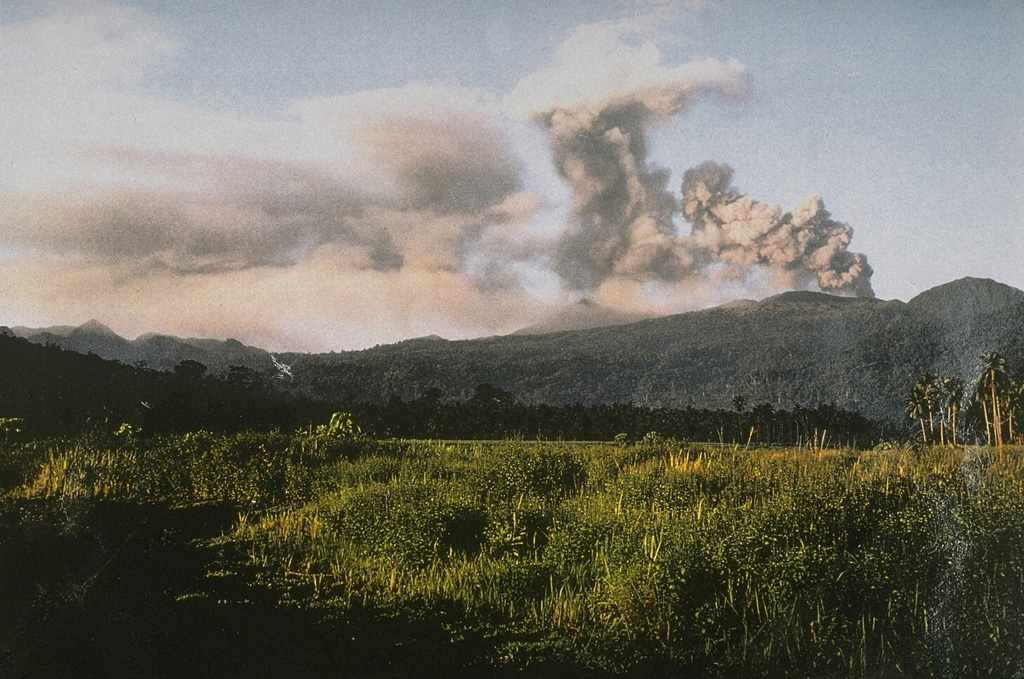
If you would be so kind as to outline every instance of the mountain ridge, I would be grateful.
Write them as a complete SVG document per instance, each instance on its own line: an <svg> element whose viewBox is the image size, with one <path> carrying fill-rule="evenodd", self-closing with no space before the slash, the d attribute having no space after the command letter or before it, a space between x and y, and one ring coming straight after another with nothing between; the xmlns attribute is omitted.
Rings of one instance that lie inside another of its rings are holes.
<svg viewBox="0 0 1024 679"><path fill-rule="evenodd" d="M235 339L182 338L162 333L145 333L132 340L118 334L103 323L93 319L78 326L52 326L44 328L30 328L23 326L9 327L12 334L38 344L52 344L63 349L85 354L94 354L104 359L115 360L127 365L143 365L159 370L171 370L184 359L201 362L215 372L223 372L236 365L258 370L271 370L274 364L267 350L246 345Z"/></svg>
<svg viewBox="0 0 1024 679"><path fill-rule="evenodd" d="M434 388L453 399L468 397L476 384L488 383L512 393L526 402L555 404L628 402L653 407L729 407L735 395L752 404L764 402L777 407L830 403L874 417L901 419L904 395L923 372L931 372L973 381L981 352L1001 351L1015 368L1024 362L1024 314L1012 302L1020 291L1000 296L973 295L971 288L995 282L965 278L939 292L985 302L962 316L970 322L928 317L921 305L895 300L838 297L821 293L784 293L753 304L731 305L644 320L626 325L540 335L508 336L447 342L442 348L426 344L410 347L387 345L367 350L329 354L283 354L300 385L315 385L315 392L335 398L383 401L396 396L408 401Z"/></svg>
<svg viewBox="0 0 1024 679"><path fill-rule="evenodd" d="M538 322L514 331L512 335L529 335L591 329L610 326L625 325L652 317L648 314L621 312L601 305L587 298L584 298L562 308Z"/></svg>
<svg viewBox="0 0 1024 679"><path fill-rule="evenodd" d="M436 389L447 399L467 399L478 384L491 384L528 403L572 404L631 403L653 407L730 407L733 397L780 407L829 403L874 417L900 418L908 387L924 372L961 377L967 384L975 379L981 352L1003 352L1014 370L1024 365L1024 292L989 279L964 278L927 290L908 301L843 297L808 291L790 291L756 302L740 301L698 311L646 319L625 324L539 334L515 334L467 340L445 340L433 336L360 350L324 353L275 352L275 357L292 368L288 388L310 397L339 402L385 402L394 396L408 401ZM270 352L232 340L201 340L149 334L128 341L96 325L93 332L36 333L30 339L130 363L144 361L151 367L168 370L184 359L199 361L217 372L239 364L266 374L277 374ZM122 356L103 356L120 349Z"/></svg>

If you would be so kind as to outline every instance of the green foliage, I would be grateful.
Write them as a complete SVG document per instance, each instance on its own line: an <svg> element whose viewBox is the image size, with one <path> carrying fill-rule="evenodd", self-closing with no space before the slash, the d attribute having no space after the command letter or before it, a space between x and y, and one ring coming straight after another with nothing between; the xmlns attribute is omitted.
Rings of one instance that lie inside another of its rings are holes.
<svg viewBox="0 0 1024 679"><path fill-rule="evenodd" d="M635 445L542 443L456 444L352 439L339 449L304 432L294 435L197 433L145 439L119 436L7 444L3 495L21 501L49 498L60 503L95 499L182 504L229 502L240 508L236 526L218 542L224 558L262 584L286 592L291 600L345 613L365 609L397 619L431 621L449 631L453 639L478 638L488 663L510 668L562 667L633 675L764 676L1011 676L1024 652L1024 451L1015 448L889 447L872 450L760 450L694 445L658 438Z"/></svg>
<svg viewBox="0 0 1024 679"><path fill-rule="evenodd" d="M5 438L8 442L12 433L16 434L20 432L24 422L24 418L14 417L4 417L0 419L0 432L4 432Z"/></svg>
<svg viewBox="0 0 1024 679"><path fill-rule="evenodd" d="M330 439L351 439L359 437L362 432L358 425L355 424L350 413L344 412L335 412L327 425L318 425L316 429L316 436Z"/></svg>
<svg viewBox="0 0 1024 679"><path fill-rule="evenodd" d="M483 543L487 517L483 509L469 498L452 493L442 484L429 480L425 482L409 481L370 485L359 492L349 492L328 501L327 521L335 536L353 546L358 553L366 557L379 559L394 566L419 567L429 564L432 559L446 557L455 552L476 553Z"/></svg>
<svg viewBox="0 0 1024 679"><path fill-rule="evenodd" d="M323 573L331 601L367 600L387 610L442 616L454 606L463 626L503 630L493 661L524 667L539 662L569 662L578 667L620 671L684 669L762 675L809 674L950 673L969 677L973 667L1009 667L1024 642L1024 619L1015 587L1024 571L1023 466L1015 454L974 449L879 450L870 452L742 451L650 441L637 447L510 443L499 446L410 446L338 463L335 479L347 479L311 505L334 528L310 540L300 530L284 541L275 527L239 534L239 544L288 581L285 564L302 563L309 573ZM442 459L447 476L427 462Z"/></svg>
<svg viewBox="0 0 1024 679"><path fill-rule="evenodd" d="M476 479L477 487L490 502L506 503L528 495L548 501L556 501L577 491L585 481L586 472L582 459L575 451L554 447L540 447L519 443L510 443L503 447L501 453L482 460L477 469Z"/></svg>

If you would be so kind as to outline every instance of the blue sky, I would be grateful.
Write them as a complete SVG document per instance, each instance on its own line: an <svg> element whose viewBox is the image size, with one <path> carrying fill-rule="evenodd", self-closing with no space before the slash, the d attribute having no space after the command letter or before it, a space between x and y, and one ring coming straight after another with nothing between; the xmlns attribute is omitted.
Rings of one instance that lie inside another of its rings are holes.
<svg viewBox="0 0 1024 679"><path fill-rule="evenodd" d="M508 333L584 296L626 312L671 313L798 287L902 299L961 276L989 277L1024 289L1024 2L507 2L32 2L0 4L0 82L6 92L0 111L0 324L42 325L100 319L127 336L149 331L240 339L276 349L341 350L433 333L453 338ZM683 173L707 161L731 166L731 194L684 216ZM606 158L637 149L644 143L604 186ZM626 110L638 115L612 127L625 142L612 144L604 126ZM821 247L793 252L793 244L810 239ZM613 145L594 149L580 141L600 138ZM860 282L829 282L837 271Z"/></svg>

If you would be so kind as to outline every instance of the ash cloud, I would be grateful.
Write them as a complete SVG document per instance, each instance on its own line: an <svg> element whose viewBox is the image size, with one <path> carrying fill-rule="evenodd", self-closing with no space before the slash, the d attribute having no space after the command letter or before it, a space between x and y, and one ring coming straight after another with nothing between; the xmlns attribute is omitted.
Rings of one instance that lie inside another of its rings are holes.
<svg viewBox="0 0 1024 679"><path fill-rule="evenodd" d="M470 117L439 120L412 116L374 120L354 131L355 141L368 151L374 173L387 185L378 187L342 181L327 168L316 164L239 156L111 148L90 152L91 161L144 179L128 185L67 194L57 201L47 200L21 220L15 219L2 241L119 268L127 275L167 272L173 275L207 274L263 267L286 267L300 263L322 248L347 250L349 266L378 271L397 271L404 267L461 272L466 268L466 258L486 236L524 218L508 207L521 194L520 167L507 153L502 137L483 120Z"/></svg>
<svg viewBox="0 0 1024 679"><path fill-rule="evenodd" d="M828 291L870 294L870 270L862 255L848 251L852 231L829 216L818 198L789 212L745 198L732 187L729 168L708 164L687 174L682 201L669 185L671 173L651 161L649 132L704 99L740 100L750 91L742 63L709 59L667 68L655 43L668 16L654 11L632 19L596 22L575 28L555 53L553 65L528 74L501 103L491 92L413 82L393 88L293 101L277 117L257 118L160 99L138 85L139 75L178 50L143 13L86 1L73 13L62 12L2 29L13 47L0 77L14 95L3 100L14 133L1 141L12 160L0 174L0 299L27 325L45 325L98 317L126 329L215 337L241 333L248 341L280 348L358 346L438 332L462 337L507 332L532 322L568 288L623 311L676 311L743 294L763 270L777 287L817 285ZM505 125L509 113L542 124L556 170L572 190L567 223L561 208L523 185L536 180L532 139ZM681 215L692 222L692 232L681 236L674 221ZM508 148L509 138L528 142L520 159Z"/></svg>
<svg viewBox="0 0 1024 679"><path fill-rule="evenodd" d="M567 229L558 244L553 260L554 269L573 289L592 289L612 275L643 276L670 280L677 278L685 267L675 241L672 217L676 201L667 189L669 173L648 163L645 130L650 113L640 102L629 102L623 105L608 107L596 114L581 110L556 110L545 113L541 118L549 130L554 160L560 174L573 189L572 208Z"/></svg>
<svg viewBox="0 0 1024 679"><path fill-rule="evenodd" d="M482 120L464 119L429 120L388 117L363 126L361 136L381 168L390 173L412 209L424 209L445 213L458 213L482 211L500 203L509 196L521 190L521 168L509 155L501 140Z"/></svg>
<svg viewBox="0 0 1024 679"><path fill-rule="evenodd" d="M657 71L635 91L611 96L595 104L593 99L571 106L554 106L533 115L547 128L556 169L572 188L572 207L567 228L553 255L553 267L571 289L592 290L612 276L669 281L680 280L692 271L694 264L688 245L677 237L672 215L677 211L677 201L667 186L670 172L649 162L647 137L650 127L686 110L696 99L713 94L733 98L743 97L747 89L745 74L739 63L708 60Z"/></svg>
<svg viewBox="0 0 1024 679"><path fill-rule="evenodd" d="M662 66L657 51L649 44L631 47L607 25L594 36L614 46L623 61L615 79L596 82L593 94L576 92L563 103L548 103L530 115L547 129L555 168L572 190L572 205L567 225L551 255L552 267L569 289L590 293L612 282L715 284L766 274L774 287L818 287L825 292L871 297L871 269L864 255L849 250L853 229L832 219L819 197L807 199L792 212L742 196L731 184L732 169L710 162L685 172L681 203L668 187L670 172L649 160L648 137L653 127L687 111L700 98L714 96L732 100L744 98L750 89L741 63L704 60L669 68ZM520 89L551 88L569 71L580 67L579 52L561 53L563 64L526 82ZM690 235L679 234L673 219L679 212L693 225ZM576 47L590 55L595 45L588 43ZM517 101L530 101L530 97L519 91ZM568 47L578 43L578 35L566 43ZM616 83L630 89L614 89Z"/></svg>
<svg viewBox="0 0 1024 679"><path fill-rule="evenodd" d="M788 277L793 287L803 287L811 280L824 292L854 296L874 296L870 280L873 272L865 255L848 250L854 231L849 225L832 220L819 195L803 200L792 212L783 213L779 206L759 202L739 193L732 185L732 168L711 161L685 172L682 184L682 214L692 225L692 236L708 261L736 267L741 271L753 266L763 267L773 274Z"/></svg>

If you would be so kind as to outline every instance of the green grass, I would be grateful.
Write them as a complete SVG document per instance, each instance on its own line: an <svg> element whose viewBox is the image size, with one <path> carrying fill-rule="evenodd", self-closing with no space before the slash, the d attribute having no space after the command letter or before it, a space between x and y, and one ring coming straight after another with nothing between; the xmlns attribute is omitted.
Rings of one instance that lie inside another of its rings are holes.
<svg viewBox="0 0 1024 679"><path fill-rule="evenodd" d="M157 502L181 507L230 502L238 519L209 544L219 551L222 566L252 585L276 592L286 604L340 619L364 615L440 630L447 643L472 649L472 663L485 669L590 674L689 672L697 676L1013 676L1024 667L1024 449L922 448L869 451L741 449L653 440L632 446L512 441L496 444L347 440L275 434L218 436L202 433L143 440L45 442L9 447L2 471L8 500Z"/></svg>

